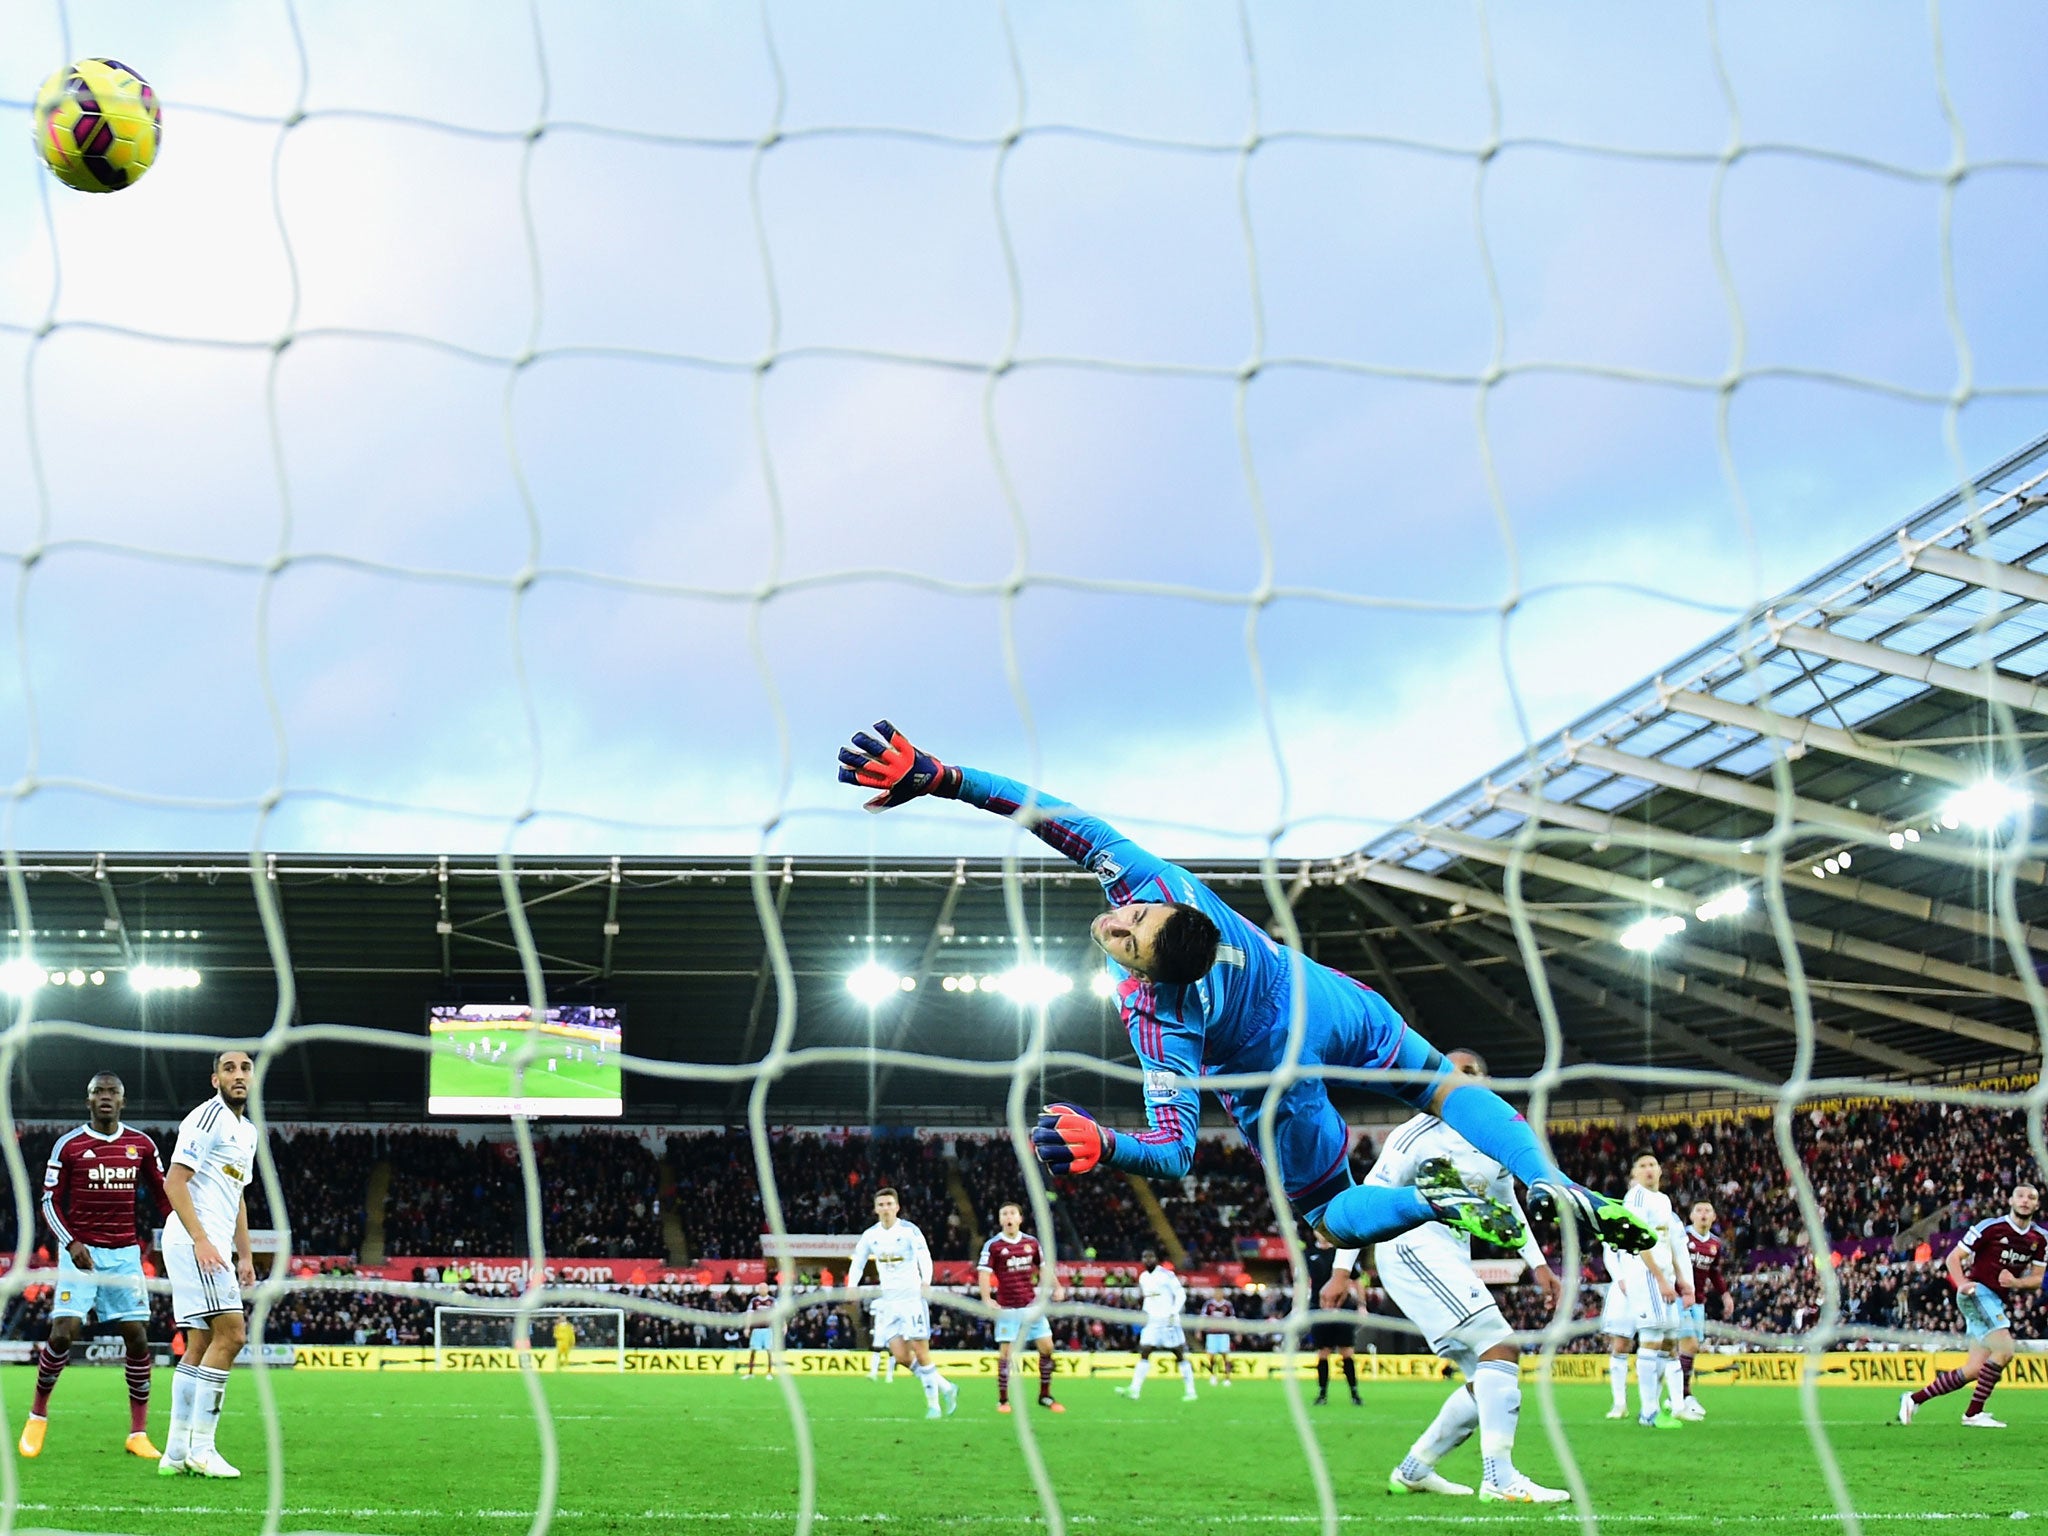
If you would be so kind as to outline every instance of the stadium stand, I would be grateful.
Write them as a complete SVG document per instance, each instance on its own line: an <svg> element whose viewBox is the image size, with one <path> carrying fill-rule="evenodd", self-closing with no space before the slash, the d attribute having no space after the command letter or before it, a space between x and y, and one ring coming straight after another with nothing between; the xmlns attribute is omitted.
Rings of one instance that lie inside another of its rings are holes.
<svg viewBox="0 0 2048 1536"><path fill-rule="evenodd" d="M1958 1321L1939 1261L1971 1219L2003 1209L2006 1190L2031 1168L2022 1117L1934 1104L1875 1104L1805 1110L1794 1120L1794 1143L1827 1211L1847 1326L1952 1333ZM391 1254L515 1255L527 1248L522 1198L508 1144L438 1130L287 1127L270 1139L300 1253L328 1254L327 1271L346 1275L365 1235L365 1191L380 1160L392 1168L383 1232ZM551 1126L535 1133L548 1252L553 1259L664 1257L663 1199L674 1200L691 1261L759 1259L763 1219L751 1146L743 1129L670 1133L660 1151L631 1131ZM1619 1180L1633 1152L1656 1151L1681 1213L1698 1196L1713 1200L1736 1256L1731 1324L1746 1331L1798 1335L1817 1318L1821 1293L1767 1116L1739 1111L1627 1130L1607 1124L1552 1133L1566 1160ZM891 1183L941 1259L971 1260L1001 1201L1025 1195L1014 1148L1004 1134L923 1137L792 1131L775 1134L772 1151L790 1231L850 1233L867 1224L870 1191ZM1261 1167L1246 1146L1204 1138L1189 1177L1157 1185L1158 1203L1196 1270L1240 1259L1238 1239L1275 1234ZM294 1292L271 1313L268 1336L285 1343L415 1343L432 1338L432 1306L376 1292ZM1054 1180L1049 1189L1064 1254L1129 1262L1160 1239L1137 1190L1121 1177ZM730 1327L631 1317L629 1343L718 1348L741 1337L742 1285L613 1287L736 1316ZM788 1326L792 1345L851 1344L860 1331L848 1307L807 1305ZM1118 1348L1130 1343L1126 1328L1060 1318L1055 1331L1062 1348ZM1272 1285L1231 1294L1241 1317L1276 1316L1292 1305L1283 1270ZM34 1337L47 1325L48 1297L39 1290L18 1300L4 1321L8 1338ZM944 1344L987 1343L983 1320L940 1304L934 1334ZM1517 1327L1540 1329L1547 1312L1533 1285L1503 1289L1503 1307ZM60 1127L36 1124L18 1134L33 1186ZM1604 1272L1590 1259L1578 1315L1597 1317ZM2038 1296L2013 1298L2014 1323L2027 1331L2042 1310ZM1076 1289L1074 1299L1122 1306L1126 1288ZM0 1202L0 1235L16 1243L12 1190ZM251 1186L251 1226L272 1225L260 1186ZM462 1284L479 1297L515 1294L510 1284ZM159 1296L154 1328L168 1338L170 1318ZM168 1149L174 1127L145 1127ZM1370 1161L1369 1137L1354 1158L1361 1173ZM1573 1348L1601 1348L1590 1327Z"/></svg>

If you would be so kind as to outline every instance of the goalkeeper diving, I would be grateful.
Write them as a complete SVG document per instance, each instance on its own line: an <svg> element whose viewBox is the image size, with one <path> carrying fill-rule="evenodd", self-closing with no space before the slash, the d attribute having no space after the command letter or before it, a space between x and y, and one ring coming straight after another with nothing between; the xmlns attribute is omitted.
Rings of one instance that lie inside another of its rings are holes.
<svg viewBox="0 0 2048 1536"><path fill-rule="evenodd" d="M1364 1068L1402 1074L1376 1090L1440 1119L1544 1199L1575 1212L1597 1240L1624 1251L1645 1250L1659 1235L1620 1202L1565 1177L1521 1115L1490 1089L1462 1075L1372 989L1272 939L1188 872L1144 849L1101 820L1049 795L983 770L945 765L883 721L839 751L839 779L876 791L866 808L877 813L925 795L958 799L1018 822L1099 879L1112 909L1093 920L1091 938L1107 957L1119 1009L1142 1068L1147 1131L1119 1133L1070 1103L1047 1104L1031 1137L1037 1157L1055 1175L1106 1167L1152 1177L1183 1178L1194 1160L1202 1075L1276 1073L1284 1064L1297 987L1303 995L1299 1067ZM1260 1118L1270 1111L1280 1177L1295 1215L1342 1248L1371 1245L1431 1220L1511 1248L1525 1232L1511 1206L1454 1182L1393 1187L1357 1183L1349 1167L1350 1131L1317 1075L1290 1083L1268 1108L1269 1090L1258 1086L1219 1094L1245 1139L1258 1150Z"/></svg>

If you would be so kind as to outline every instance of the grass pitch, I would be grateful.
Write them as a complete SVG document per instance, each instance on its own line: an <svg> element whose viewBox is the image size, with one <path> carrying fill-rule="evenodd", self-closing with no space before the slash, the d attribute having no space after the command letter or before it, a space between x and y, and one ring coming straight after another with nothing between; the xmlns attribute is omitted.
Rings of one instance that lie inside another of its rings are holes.
<svg viewBox="0 0 2048 1536"><path fill-rule="evenodd" d="M615 1053L608 1053L605 1060L592 1060L587 1045L583 1061L568 1060L569 1045L544 1035L536 1042L533 1057L526 1067L521 1092L526 1098L620 1098L622 1091L622 1072ZM431 1057L429 1093L435 1097L500 1099L514 1097L511 1049L500 1062L472 1061L442 1046ZM555 1062L555 1071L547 1069L550 1058Z"/></svg>
<svg viewBox="0 0 2048 1536"><path fill-rule="evenodd" d="M371 1533L524 1532L536 1506L543 1459L524 1380L512 1375L274 1373L284 1451L283 1529ZM589 1375L538 1377L554 1415L562 1466L553 1530L574 1536L696 1528L742 1536L793 1529L799 1484L792 1426L778 1385L725 1378ZM1183 1403L1177 1380L1154 1378L1137 1405L1115 1397L1108 1381L1064 1382L1065 1416L1033 1412L1032 1425L1069 1523L1083 1530L1187 1532L1209 1525L1315 1529L1318 1509L1280 1383L1246 1383ZM1559 1388L1559 1409L1601 1519L1626 1531L1814 1531L1837 1523L1794 1390L1748 1387L1707 1391L1708 1421L1668 1434L1604 1420L1605 1387ZM892 1387L835 1377L802 1383L817 1459L817 1509L824 1530L869 1529L902 1534L1036 1528L1042 1519L1012 1418L997 1416L988 1380L964 1380L958 1416L927 1424L917 1384L902 1372ZM17 1465L21 1526L191 1536L257 1531L265 1506L267 1456L251 1373L235 1372L219 1443L245 1474L240 1484L165 1478L120 1451L128 1417L120 1372L79 1367L60 1382L44 1455ZM1856 1510L1882 1530L1929 1519L2048 1518L2048 1393L2002 1392L1993 1406L2013 1427L2000 1433L1959 1428L1960 1394L1933 1404L1909 1430L1890 1422L1897 1395L1882 1389L1826 1388L1818 1400ZM1442 1399L1433 1384L1369 1383L1364 1408L1349 1407L1339 1381L1331 1406L1311 1412L1346 1529L1576 1524L1571 1512L1385 1494L1383 1479ZM1534 1390L1526 1390L1519 1463L1542 1481L1562 1482ZM13 1443L34 1379L27 1367L0 1372ZM1476 1441L1445 1463L1447 1476L1478 1483ZM151 1430L161 1440L172 1383L158 1375Z"/></svg>

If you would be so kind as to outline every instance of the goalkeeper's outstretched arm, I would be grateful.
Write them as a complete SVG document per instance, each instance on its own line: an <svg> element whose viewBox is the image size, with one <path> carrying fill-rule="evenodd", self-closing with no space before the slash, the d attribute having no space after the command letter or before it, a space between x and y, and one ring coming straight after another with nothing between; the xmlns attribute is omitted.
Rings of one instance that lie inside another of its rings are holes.
<svg viewBox="0 0 2048 1536"><path fill-rule="evenodd" d="M1137 900L1173 900L1163 881L1169 872L1192 884L1193 878L1128 838L1109 823L1047 793L986 770L950 766L916 747L887 721L879 721L872 734L860 731L839 754L839 777L844 782L881 791L867 802L867 810L879 812L924 795L961 800L1020 823L1057 851L1098 876L1113 904Z"/></svg>

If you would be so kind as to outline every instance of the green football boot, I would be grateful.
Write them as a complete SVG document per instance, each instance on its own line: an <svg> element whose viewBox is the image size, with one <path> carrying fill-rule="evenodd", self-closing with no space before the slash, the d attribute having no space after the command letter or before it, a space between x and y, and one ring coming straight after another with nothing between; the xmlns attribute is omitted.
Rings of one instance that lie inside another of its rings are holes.
<svg viewBox="0 0 2048 1536"><path fill-rule="evenodd" d="M1527 1237L1526 1229L1512 1207L1487 1195L1475 1192L1466 1185L1449 1158L1431 1158L1418 1165L1415 1188L1431 1206L1436 1219L1452 1229L1506 1248L1518 1248Z"/></svg>
<svg viewBox="0 0 2048 1536"><path fill-rule="evenodd" d="M1566 1208L1574 1212L1598 1242L1624 1252L1635 1253L1654 1247L1659 1233L1651 1224L1626 1207L1622 1201L1571 1182L1531 1186L1531 1196L1550 1201L1562 1213Z"/></svg>

